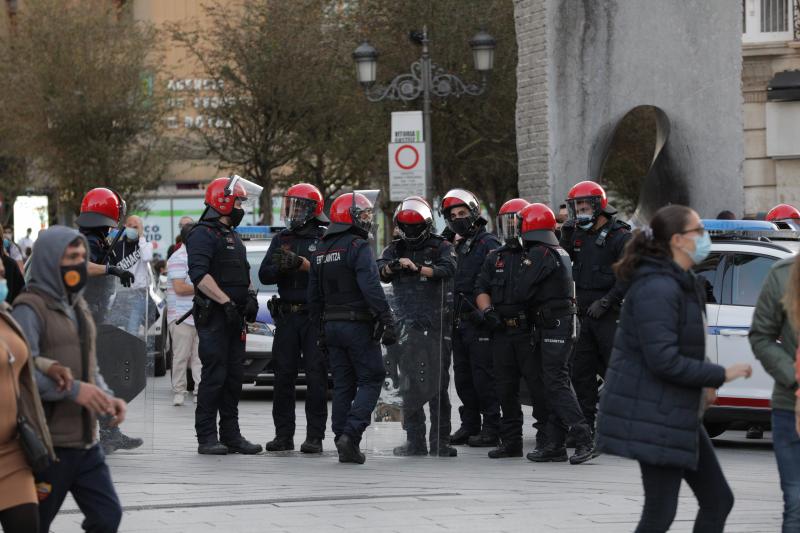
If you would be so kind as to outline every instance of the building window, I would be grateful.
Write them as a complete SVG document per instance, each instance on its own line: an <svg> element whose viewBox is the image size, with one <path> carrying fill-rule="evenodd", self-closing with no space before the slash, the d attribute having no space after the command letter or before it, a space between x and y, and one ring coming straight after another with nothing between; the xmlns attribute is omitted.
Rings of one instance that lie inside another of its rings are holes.
<svg viewBox="0 0 800 533"><path fill-rule="evenodd" d="M750 43L786 41L793 39L794 0L743 0L743 42Z"/></svg>

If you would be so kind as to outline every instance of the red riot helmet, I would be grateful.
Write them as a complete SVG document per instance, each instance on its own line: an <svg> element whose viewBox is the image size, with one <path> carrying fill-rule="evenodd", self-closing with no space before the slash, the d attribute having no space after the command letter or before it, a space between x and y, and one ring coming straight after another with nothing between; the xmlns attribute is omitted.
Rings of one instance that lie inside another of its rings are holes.
<svg viewBox="0 0 800 533"><path fill-rule="evenodd" d="M424 199L418 196L412 196L403 200L397 207L393 217L395 226L398 230L402 239L411 244L417 244L425 240L430 234L433 224L433 216L431 207Z"/></svg>
<svg viewBox="0 0 800 533"><path fill-rule="evenodd" d="M778 204L768 212L765 218L766 221L778 221L794 219L800 219L800 210L789 204Z"/></svg>
<svg viewBox="0 0 800 533"><path fill-rule="evenodd" d="M230 216L233 212L237 200L239 199L242 211L252 206L264 188L237 175L232 175L228 177L221 177L214 180L206 187L205 204L208 208L201 218L210 219L220 216Z"/></svg>
<svg viewBox="0 0 800 533"><path fill-rule="evenodd" d="M452 189L445 194L441 201L439 210L447 225L452 231L459 235L464 236L472 230L476 221L479 219L481 210L479 201L476 195L471 192L464 189ZM452 209L460 206L467 207L470 213L468 217L459 219L451 219L450 213Z"/></svg>
<svg viewBox="0 0 800 533"><path fill-rule="evenodd" d="M559 245L558 240L555 235L556 223L556 219L552 210L546 205L539 203L533 203L524 208L519 214L522 220L521 225L521 230L522 236L525 241L531 241L540 242L553 245Z"/></svg>
<svg viewBox="0 0 800 533"><path fill-rule="evenodd" d="M530 203L521 198L515 198L505 202L501 207L496 218L496 224L498 235L505 242L518 241L521 236L520 218L519 213Z"/></svg>
<svg viewBox="0 0 800 533"><path fill-rule="evenodd" d="M566 201L569 217L572 220L580 227L587 229L593 225L599 216L608 205L608 201L605 190L598 183L591 181L582 181L571 188L568 194ZM584 205L585 202L589 204L591 212Z"/></svg>
<svg viewBox="0 0 800 533"><path fill-rule="evenodd" d="M94 188L87 192L82 201L79 215L76 220L77 225L84 228L91 228L100 227L105 228L116 227L126 215L126 205L124 201L115 191L107 188Z"/></svg>
<svg viewBox="0 0 800 533"><path fill-rule="evenodd" d="M323 212L324 202L322 194L316 186L306 183L300 183L290 187L284 195L282 210L282 215L289 229L293 230L301 227L315 217L322 222L329 222Z"/></svg>
<svg viewBox="0 0 800 533"><path fill-rule="evenodd" d="M353 192L343 194L336 198L331 205L330 216L331 223L336 223L350 225L360 230L366 237L372 229L373 221L373 204L364 194L357 192Z"/></svg>

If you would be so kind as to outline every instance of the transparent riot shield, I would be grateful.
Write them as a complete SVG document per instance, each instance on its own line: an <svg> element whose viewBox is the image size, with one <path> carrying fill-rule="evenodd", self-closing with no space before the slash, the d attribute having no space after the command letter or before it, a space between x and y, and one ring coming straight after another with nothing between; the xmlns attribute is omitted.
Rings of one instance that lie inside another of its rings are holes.
<svg viewBox="0 0 800 533"><path fill-rule="evenodd" d="M84 295L93 316L97 330L96 345L96 356L100 373L115 396L126 401L128 405L125 420L116 428L109 419L101 417L99 434L101 444L107 452L124 453L152 451L153 441L154 413L154 367L156 343L161 323L160 312L166 308L162 305L161 295L148 283L143 287L125 289L113 275L89 278Z"/></svg>
<svg viewBox="0 0 800 533"><path fill-rule="evenodd" d="M391 346L382 348L386 374L379 399L370 424L364 436L361 448L375 454L406 456L438 455L441 448L449 443L451 410L448 391L450 378L450 349L449 342L451 322L447 298L451 285L447 282L434 280L408 270L397 272L391 284L384 284L384 289L397 322L398 342Z"/></svg>

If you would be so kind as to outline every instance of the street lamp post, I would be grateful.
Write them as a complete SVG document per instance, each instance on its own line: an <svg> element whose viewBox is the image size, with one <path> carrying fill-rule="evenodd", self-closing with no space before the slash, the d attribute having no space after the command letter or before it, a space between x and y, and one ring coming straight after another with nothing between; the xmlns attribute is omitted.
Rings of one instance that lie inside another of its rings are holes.
<svg viewBox="0 0 800 533"><path fill-rule="evenodd" d="M480 74L480 83L465 82L455 75L447 72L431 61L427 29L425 25L421 34L417 36L422 47L422 56L412 64L409 72L398 75L387 85L375 85L376 78L378 51L365 40L353 53L358 81L363 87L368 100L372 102L387 100L410 102L422 97L423 110L423 130L425 146L425 195L428 199L433 200L432 141L430 118L431 95L442 98L481 95L487 90L488 80L488 73L492 70L496 43L495 39L482 29L468 42L473 52L474 67Z"/></svg>

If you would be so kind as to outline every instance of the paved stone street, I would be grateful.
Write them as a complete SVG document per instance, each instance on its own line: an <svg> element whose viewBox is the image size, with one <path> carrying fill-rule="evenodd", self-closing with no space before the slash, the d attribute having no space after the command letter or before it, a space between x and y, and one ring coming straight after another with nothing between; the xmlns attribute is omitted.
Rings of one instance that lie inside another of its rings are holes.
<svg viewBox="0 0 800 533"><path fill-rule="evenodd" d="M326 450L322 457L291 453L216 457L196 455L193 425L193 403L172 407L168 378L156 378L147 403L138 397L131 409L131 421L123 428L129 435L145 435L152 444L143 452L117 452L108 459L125 511L121 528L124 532L189 532L368 531L372 533L422 531L496 532L503 531L563 531L622 532L634 530L642 503L638 466L633 462L604 455L585 465L575 466L564 463L538 465L523 459L489 460L484 449L459 448L459 458L399 458L369 451L365 466L338 464L332 437L323 442ZM763 441L745 441L742 432L730 432L717 441L717 450L737 500L726 532L775 532L780 530L781 494L768 434ZM240 405L243 434L261 444L273 437L269 392L248 386ZM367 446L379 447L403 440L398 423L373 424ZM81 513L70 498L51 528L57 533L80 532ZM697 508L690 490L684 483L678 515L672 531L689 531ZM304 415L299 401L297 447L304 438ZM153 412L152 436L141 418L145 412ZM533 430L527 422L526 452L533 448Z"/></svg>

